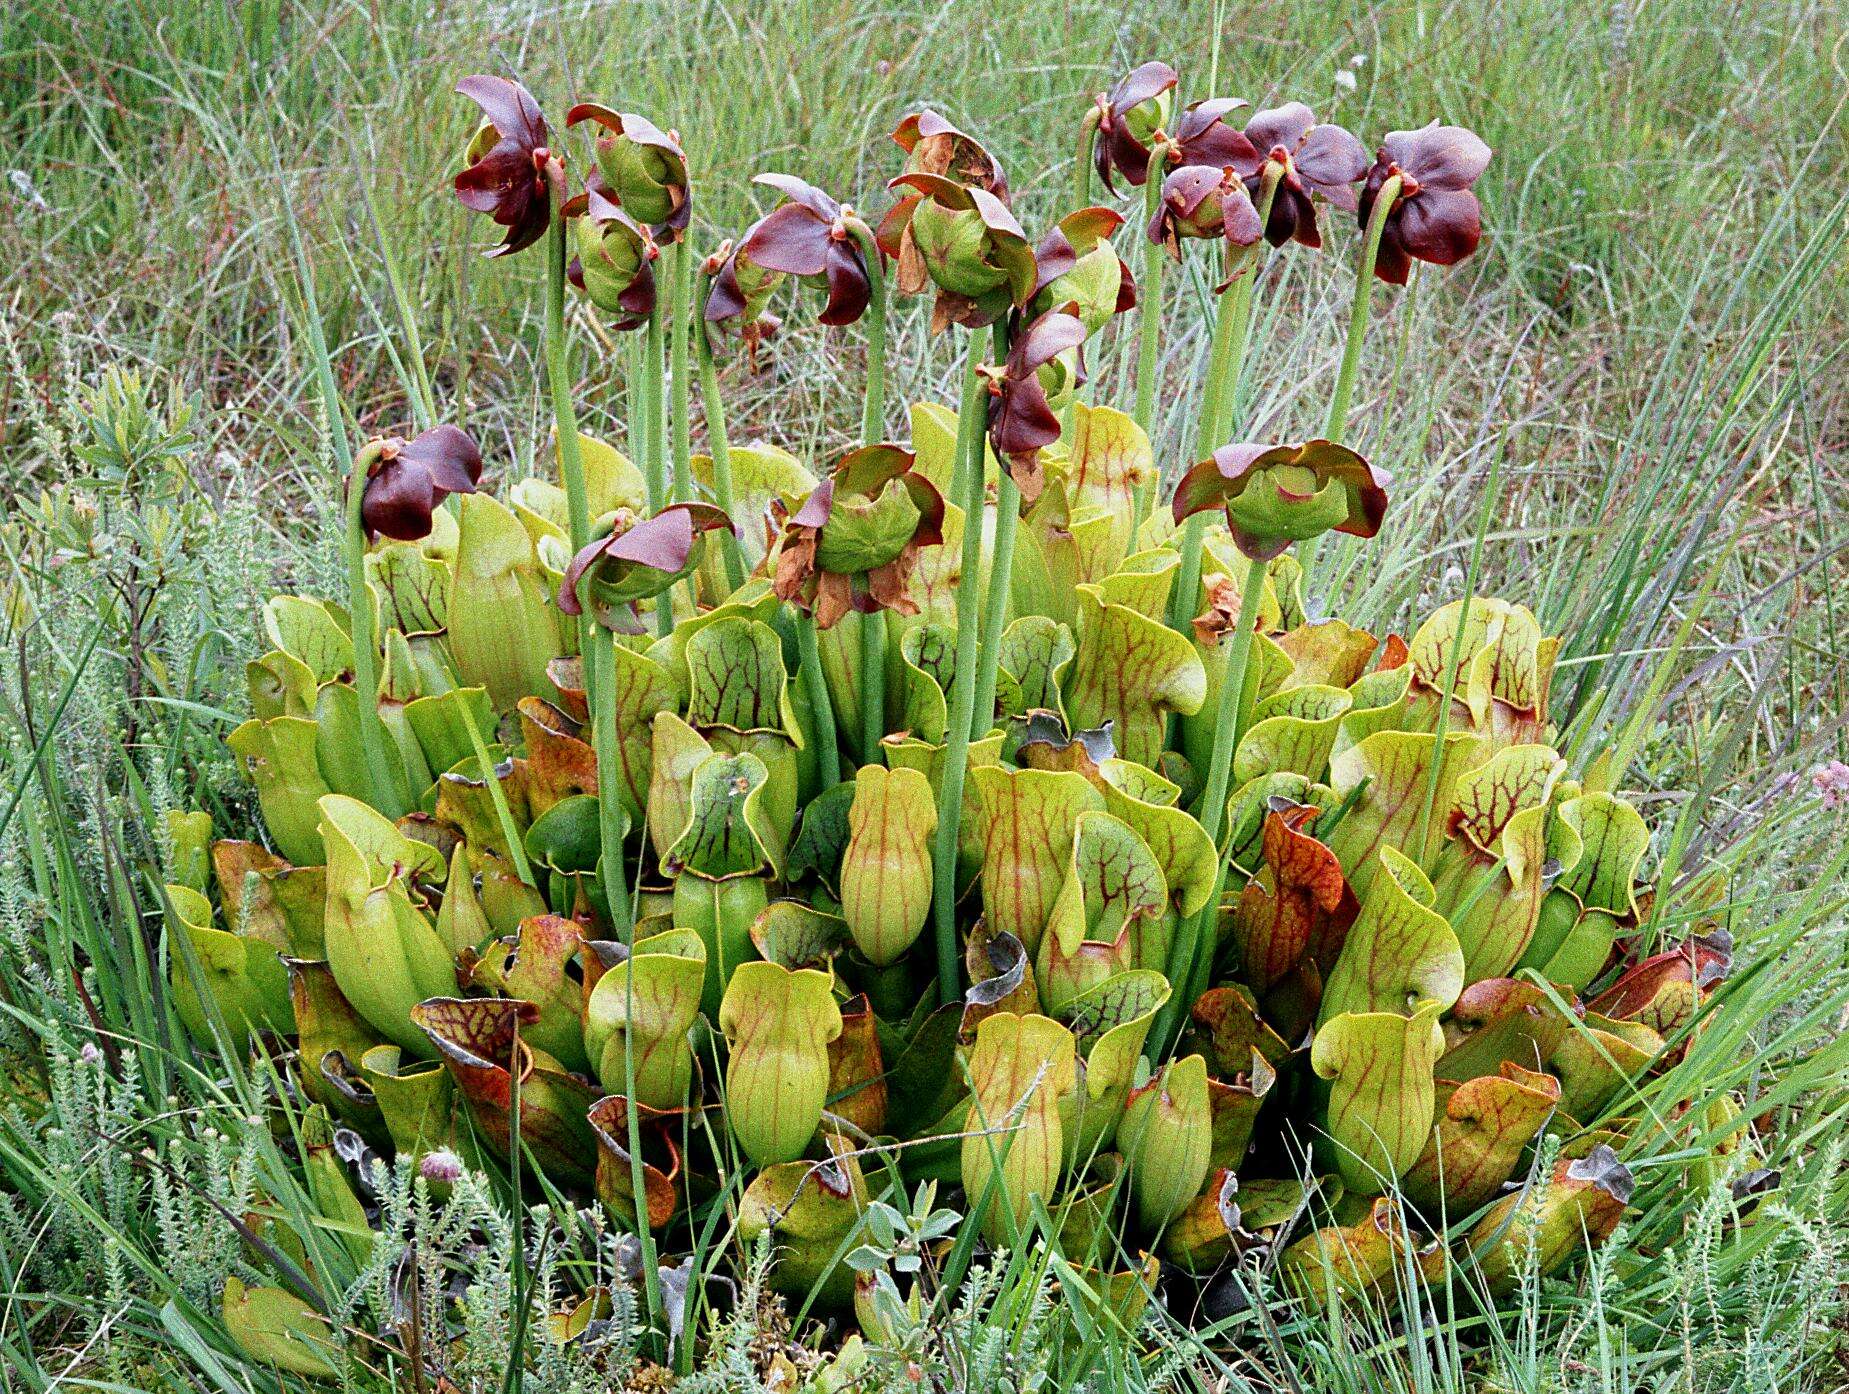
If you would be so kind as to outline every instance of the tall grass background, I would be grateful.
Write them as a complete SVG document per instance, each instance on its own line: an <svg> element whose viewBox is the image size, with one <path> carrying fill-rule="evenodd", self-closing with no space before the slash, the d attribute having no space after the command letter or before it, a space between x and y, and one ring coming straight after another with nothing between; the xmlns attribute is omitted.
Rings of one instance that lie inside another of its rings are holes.
<svg viewBox="0 0 1849 1394"><path fill-rule="evenodd" d="M949 1386L1337 1390L1786 1390L1841 1387L1849 994L1844 812L1826 807L1808 773L1845 751L1849 431L1844 19L1828 3L1523 0L1389 4L756 0L730 4L26 0L0 11L0 743L0 1022L8 1095L0 1121L0 1364L8 1388L276 1390L292 1379L252 1365L217 1326L217 1291L253 1254L229 1216L310 1211L288 1140L263 1127L267 1082L189 1045L168 1008L158 947L164 812L203 806L226 832L255 820L219 740L239 717L264 594L335 589L334 471L310 386L289 220L300 226L354 431L455 419L483 440L491 472L521 476L544 439L536 259L491 266L448 188L472 115L449 89L467 71L518 73L554 116L592 94L679 129L698 171L695 244L707 251L758 211L752 172L786 169L878 213L896 154L885 133L921 102L980 132L1008 165L1024 224L1037 231L1070 200L1077 121L1091 95L1133 62L1160 55L1183 71L1184 95L1304 100L1365 139L1437 117L1476 128L1497 150L1482 184L1488 239L1472 262L1377 300L1351 435L1400 482L1384 536L1322 551L1316 592L1353 622L1400 629L1461 592L1477 546L1482 590L1531 605L1566 642L1553 707L1580 770L1602 761L1657 829L1650 934L1666 941L1719 920L1736 936L1739 961L1681 1062L1633 1098L1638 1205L1596 1263L1493 1309L1452 1288L1315 1312L1250 1301L1190 1337L1158 1313L1154 1359L1124 1341L1069 1346L1048 1335L1054 1269L1042 1255L1005 1256L944 1313L922 1359ZM1355 232L1334 217L1325 252L1273 258L1238 414L1252 435L1310 435L1337 366ZM723 365L734 430L820 456L857 429L860 343L792 315L767 353ZM1194 449L1189 403L1206 359L1208 275L1197 257L1171 300L1156 453L1171 473ZM572 359L587 430L621 436L624 354L580 319ZM506 1223L505 1195L455 1201L449 1255L492 1298L521 1266L469 1237ZM894 325L894 400L949 396L954 364L912 311ZM355 1328L375 1329L384 1288L321 1233L313 1274ZM755 1308L711 1344L711 1388L752 1388ZM355 1388L409 1378L383 1344L363 1347ZM528 1375L530 1388L604 1387L612 1371L561 1367ZM1727 1097L1758 1122L1760 1155L1731 1151ZM1748 1164L1781 1174L1763 1200L1734 1195ZM596 1235L571 1250L575 1283L603 1259ZM1105 356L1100 396L1122 392L1121 363ZM512 1350L482 1301L479 1339Z"/></svg>

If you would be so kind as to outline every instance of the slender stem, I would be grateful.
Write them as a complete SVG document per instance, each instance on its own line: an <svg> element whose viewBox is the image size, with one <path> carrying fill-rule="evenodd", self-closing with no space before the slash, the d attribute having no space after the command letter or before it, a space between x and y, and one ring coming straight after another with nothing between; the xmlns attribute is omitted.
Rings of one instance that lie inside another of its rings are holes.
<svg viewBox="0 0 1849 1394"><path fill-rule="evenodd" d="M886 612L882 610L861 616L861 663L862 671L861 694L862 721L860 758L863 763L874 763L879 759L880 741L886 732L884 708L887 643Z"/></svg>
<svg viewBox="0 0 1849 1394"><path fill-rule="evenodd" d="M510 1258L514 1266L514 1294L517 1331L523 1331L525 1318L530 1309L525 1283L529 1265L525 1239L526 1206L523 1196L522 1162L523 1158L521 1081L524 1074L518 1014L512 1017L509 1068L508 1152L512 1214ZM503 1394L518 1394L523 1387L524 1361L517 1356L508 1362L503 1381Z"/></svg>
<svg viewBox="0 0 1849 1394"><path fill-rule="evenodd" d="M1392 175L1382 186L1373 204L1357 269L1357 276L1344 352L1324 431L1325 439L1339 441L1346 427L1360 352L1366 328L1376 261L1385 222L1397 199L1401 185L1400 176Z"/></svg>
<svg viewBox="0 0 1849 1394"><path fill-rule="evenodd" d="M882 254L872 231L863 221L856 217L849 220L848 228L860 245L869 280L867 369L862 421L862 443L870 446L883 440L886 397L887 297Z"/></svg>
<svg viewBox="0 0 1849 1394"><path fill-rule="evenodd" d="M567 219L557 215L552 221L548 239L548 282L545 312L545 352L547 375L557 433L560 467L567 500L571 547L574 553L589 541L590 519L574 405L571 399L564 320L567 250Z"/></svg>
<svg viewBox="0 0 1849 1394"><path fill-rule="evenodd" d="M1166 254L1161 244L1144 238L1143 282L1140 290L1138 358L1133 417L1146 436L1151 435L1158 372ZM1153 220L1160 208L1162 171L1170 150L1166 142L1158 142L1152 147L1145 184L1145 219ZM1146 516L1154 485L1154 477L1136 489L1133 523L1139 525Z"/></svg>
<svg viewBox="0 0 1849 1394"><path fill-rule="evenodd" d="M972 713L971 739L980 739L993 724L1000 644L1010 610L1013 557L1021 503L1020 491L1005 466L998 480L997 514L989 583L984 601L983 624ZM999 321L992 330L992 354L997 362L1005 362L1009 346L1005 326Z"/></svg>
<svg viewBox="0 0 1849 1394"><path fill-rule="evenodd" d="M634 1032L626 1027L624 1031L624 1096L632 1201L635 1217L635 1229L641 1253L646 1302L652 1329L659 1331L664 1314L655 1242L649 1220L639 1107L636 1101ZM634 1022L635 994L633 958L625 961L625 1023Z"/></svg>
<svg viewBox="0 0 1849 1394"><path fill-rule="evenodd" d="M836 722L821 663L816 625L813 616L798 612L796 619L797 636L802 676L808 690L819 742L818 761L822 788L833 788L840 780L840 766Z"/></svg>
<svg viewBox="0 0 1849 1394"><path fill-rule="evenodd" d="M724 406L709 334L702 324L695 336L710 454L713 462L714 502L731 519L731 525L722 531L723 558L729 587L734 591L744 584L745 572L733 511L733 482Z"/></svg>
<svg viewBox="0 0 1849 1394"><path fill-rule="evenodd" d="M350 596L349 613L361 756L373 802L381 812L394 819L409 811L409 798L401 775L402 765L395 749L388 749L388 737L378 713L378 650L371 594L365 571L367 541L363 513L363 501L370 465L377 457L377 449L367 449L349 461L345 546ZM330 431L342 453L350 449L335 402L330 398L326 404Z"/></svg>
<svg viewBox="0 0 1849 1394"><path fill-rule="evenodd" d="M999 661L999 648L1010 610L1011 573L1022 495L1011 477L1004 468L998 485L997 516L991 566L991 577L985 601L980 655L977 667L977 687L972 706L972 739L980 739L993 725Z"/></svg>
<svg viewBox="0 0 1849 1394"><path fill-rule="evenodd" d="M1100 116L1098 107L1094 104L1086 113L1081 123L1077 152L1074 183L1076 198L1075 208L1089 207L1091 200L1091 169Z"/></svg>
<svg viewBox="0 0 1849 1394"><path fill-rule="evenodd" d="M457 703L482 777L488 789L498 822L517 874L523 883L537 890L538 886L525 853L522 839L479 727L467 702Z"/></svg>
<svg viewBox="0 0 1849 1394"><path fill-rule="evenodd" d="M652 410L649 404L648 383L650 357L648 348L646 327L631 334L626 389L628 445L632 461L643 473L647 499L652 511L657 501L651 465L652 449L649 439L649 428L652 423Z"/></svg>
<svg viewBox="0 0 1849 1394"><path fill-rule="evenodd" d="M1251 248L1229 253L1230 286L1221 293L1209 370L1197 432L1196 454L1203 454L1227 443L1232 433L1238 386L1247 356L1256 285L1264 266L1265 248L1262 231L1268 224L1283 169L1277 161L1266 161L1257 211L1261 237ZM1186 635L1199 594L1202 549L1208 514L1192 514L1184 525L1180 565L1171 599L1170 626Z"/></svg>
<svg viewBox="0 0 1849 1394"><path fill-rule="evenodd" d="M695 498L691 466L690 407L691 376L689 350L691 315L693 257L685 237L670 245L670 254L673 258L674 299L670 332L673 400L672 436L674 500L685 501Z"/></svg>
<svg viewBox="0 0 1849 1394"><path fill-rule="evenodd" d="M612 926L622 938L631 927L624 847L626 825L617 790L620 779L615 706L614 637L601 623L589 626L590 647L586 650L587 676L594 669L591 703L599 808L600 858L598 872Z"/></svg>
<svg viewBox="0 0 1849 1394"><path fill-rule="evenodd" d="M573 555L588 543L591 523L567 359L568 349L564 323L568 219L555 213L548 234L548 278L544 325L544 350L548 385L554 418L560 469L567 500L570 547ZM578 619L579 654L585 653L593 621L587 608ZM595 689L589 676L587 663L587 700L594 700Z"/></svg>
<svg viewBox="0 0 1849 1394"><path fill-rule="evenodd" d="M940 1002L956 1001L960 982L955 911L957 857L971 719L975 704L977 614L984 493L981 420L987 398L980 370L982 359L980 340L973 334L969 342L959 410L959 505L964 511L961 559L963 581L956 590L957 628L956 666L947 728L934 859L934 915Z"/></svg>
<svg viewBox="0 0 1849 1394"><path fill-rule="evenodd" d="M664 439L662 392L665 369L665 317L669 313L672 300L671 275L658 273L656 301L644 330L645 359L641 382L646 430L647 452L641 462L645 477L650 513L657 511L668 501L669 489Z"/></svg>
<svg viewBox="0 0 1849 1394"><path fill-rule="evenodd" d="M1239 303L1255 271L1248 249L1234 247L1230 243L1225 247L1224 266L1228 284L1218 295L1207 375L1203 387L1193 449L1195 457L1201 456L1224 443L1216 435L1223 395L1228 389L1229 366L1235 339L1234 325L1238 317Z"/></svg>
<svg viewBox="0 0 1849 1394"><path fill-rule="evenodd" d="M633 907L628 893L624 854L625 823L615 792L618 782L616 717L613 696L595 702L592 711L599 797L600 877L612 925L619 938L633 944ZM654 1242L648 1218L639 1113L635 1101L635 1033L624 1030L624 1092L631 1183L642 1262L646 1300L651 1328L658 1328L663 1317ZM614 695L614 637L602 624L591 624L591 645L586 655L598 668L598 692ZM625 1022L634 1021L634 994L633 961L625 961Z"/></svg>
<svg viewBox="0 0 1849 1394"><path fill-rule="evenodd" d="M645 408L648 419L648 455L645 468L651 513L659 510L671 500L671 485L668 474L668 435L664 386L667 368L666 323L674 315L677 244L671 244L662 254L667 263L657 278L658 295L645 332L648 360L644 376ZM654 613L657 636L666 637L673 628L672 604L668 592L656 597Z"/></svg>
<svg viewBox="0 0 1849 1394"><path fill-rule="evenodd" d="M1217 707L1213 745L1207 773L1207 787L1196 816L1217 848L1226 811L1231 770L1244 723L1247 669L1267 571L1266 562L1252 558L1248 563L1235 630L1227 651ZM1225 878L1227 857L1219 856L1213 892L1203 909L1182 924L1169 958L1168 977L1173 989L1151 1036L1158 1045L1166 1045L1181 1012L1191 1005L1185 1000L1193 980L1202 942L1209 942Z"/></svg>

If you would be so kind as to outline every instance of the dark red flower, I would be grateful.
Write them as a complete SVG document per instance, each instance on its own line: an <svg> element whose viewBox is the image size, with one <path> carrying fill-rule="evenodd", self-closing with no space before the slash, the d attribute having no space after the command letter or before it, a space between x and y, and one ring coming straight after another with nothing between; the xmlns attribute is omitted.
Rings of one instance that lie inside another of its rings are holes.
<svg viewBox="0 0 1849 1394"><path fill-rule="evenodd" d="M1175 126L1175 163L1182 165L1196 164L1243 169L1257 165L1259 155L1241 130L1229 121L1233 115L1246 109L1250 105L1242 98L1213 98L1194 103L1185 109Z"/></svg>
<svg viewBox="0 0 1849 1394"><path fill-rule="evenodd" d="M1179 260L1181 238L1224 238L1231 246L1242 247L1257 243L1261 232L1258 216L1237 174L1230 168L1188 164L1168 174L1162 184L1160 204L1147 229L1148 237Z"/></svg>
<svg viewBox="0 0 1849 1394"><path fill-rule="evenodd" d="M677 503L666 506L653 517L639 520L625 510L619 510L608 533L589 542L572 558L563 577L558 598L560 612L575 616L583 612L579 589L589 575L585 589L604 624L624 632L641 632L634 608L637 601L662 594L699 565L704 533L731 524L726 514L709 503Z"/></svg>
<svg viewBox="0 0 1849 1394"><path fill-rule="evenodd" d="M441 424L408 441L396 436L374 441L366 448L372 454L362 498L362 522L369 536L382 535L402 541L419 541L430 534L434 510L451 494L474 493L482 471L482 457L474 439L457 427Z"/></svg>
<svg viewBox="0 0 1849 1394"><path fill-rule="evenodd" d="M1013 337L1003 369L991 377L987 419L989 440L1027 503L1038 499L1044 482L1038 458L1041 450L1059 439L1062 425L1051 403L1046 375L1054 375L1056 395L1065 395L1082 380L1076 354L1086 337L1086 329L1070 305L1041 314Z"/></svg>
<svg viewBox="0 0 1849 1394"><path fill-rule="evenodd" d="M940 176L964 185L979 187L1005 203L1009 198L1009 187L1001 165L978 140L962 131L936 113L928 110L906 116L892 134L892 138L908 155L902 175L925 174Z"/></svg>
<svg viewBox="0 0 1849 1394"><path fill-rule="evenodd" d="M1093 148L1094 167L1107 189L1115 191L1111 174L1118 173L1132 186L1140 187L1146 182L1151 154L1150 140L1166 124L1172 92L1178 80L1174 69L1160 61L1150 61L1134 69L1098 99L1098 136Z"/></svg>
<svg viewBox="0 0 1849 1394"><path fill-rule="evenodd" d="M1242 132L1253 154L1233 163L1254 201L1259 200L1265 164L1276 161L1282 168L1265 234L1268 242L1275 247L1292 240L1313 249L1322 246L1312 195L1322 197L1341 209L1352 210L1356 205L1352 186L1368 168L1365 149L1357 138L1339 126L1317 123L1313 111L1302 103L1294 102L1255 113Z"/></svg>
<svg viewBox="0 0 1849 1394"><path fill-rule="evenodd" d="M819 319L824 325L841 326L857 322L868 306L872 288L863 250L847 221L852 214L825 192L793 176L769 173L756 176L754 182L778 190L788 201L757 222L740 241L738 251L756 265L770 271L790 274L824 286L828 298Z"/></svg>
<svg viewBox="0 0 1849 1394"><path fill-rule="evenodd" d="M1480 203L1471 188L1491 159L1491 148L1467 128L1440 125L1435 121L1420 130L1389 132L1367 174L1357 210L1360 227L1365 229L1385 181L1396 175L1402 180L1396 201L1386 216L1374 273L1391 284L1406 284L1413 259L1441 266L1453 265L1475 252L1481 238Z"/></svg>
<svg viewBox="0 0 1849 1394"><path fill-rule="evenodd" d="M472 75L459 81L455 90L476 103L485 115L465 153L466 166L453 180L460 201L470 210L485 213L506 230L504 240L485 254L492 256L510 254L531 245L546 233L550 221L552 185L547 166L556 162L548 147L548 127L536 102L522 85L495 75Z"/></svg>

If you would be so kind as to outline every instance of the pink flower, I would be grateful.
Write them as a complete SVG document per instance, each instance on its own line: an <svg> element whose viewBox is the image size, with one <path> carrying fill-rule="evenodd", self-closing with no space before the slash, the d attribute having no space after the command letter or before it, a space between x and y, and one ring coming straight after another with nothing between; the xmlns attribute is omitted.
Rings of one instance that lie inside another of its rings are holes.
<svg viewBox="0 0 1849 1394"><path fill-rule="evenodd" d="M1810 776L1812 784L1826 809L1833 809L1849 806L1849 765L1841 760L1831 760L1812 769Z"/></svg>

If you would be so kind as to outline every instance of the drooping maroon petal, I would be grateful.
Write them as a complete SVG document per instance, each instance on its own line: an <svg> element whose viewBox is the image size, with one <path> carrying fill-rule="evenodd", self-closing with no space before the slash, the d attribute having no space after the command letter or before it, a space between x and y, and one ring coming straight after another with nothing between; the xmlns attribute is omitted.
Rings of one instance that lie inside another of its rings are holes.
<svg viewBox="0 0 1849 1394"><path fill-rule="evenodd" d="M378 458L369 471L362 498L362 523L370 535L382 535L403 541L418 541L429 535L435 510L450 493L474 493L483 467L480 452L472 438L455 426L443 425L429 429L409 443L395 437L377 443Z"/></svg>
<svg viewBox="0 0 1849 1394"><path fill-rule="evenodd" d="M1267 236L1272 245L1280 245L1289 239L1305 247L1318 250L1322 245L1318 217L1310 196L1303 189L1281 185L1274 198L1273 215L1267 229Z"/></svg>
<svg viewBox="0 0 1849 1394"><path fill-rule="evenodd" d="M1333 201L1344 193L1352 200L1352 191L1348 188L1364 176L1370 162L1365 148L1357 137L1340 126L1323 124L1314 126L1306 133L1294 156L1296 167L1304 180Z"/></svg>
<svg viewBox="0 0 1849 1394"><path fill-rule="evenodd" d="M837 328L857 322L865 312L871 300L871 284L861 249L856 241L831 240L825 273L828 297L818 322Z"/></svg>
<svg viewBox="0 0 1849 1394"><path fill-rule="evenodd" d="M772 172L755 175L752 182L776 190L792 203L805 208L825 223L831 223L841 215L841 205L824 191L795 176Z"/></svg>
<svg viewBox="0 0 1849 1394"><path fill-rule="evenodd" d="M1315 124L1314 112L1302 102L1292 102L1256 112L1245 126L1244 134L1260 155L1266 155L1275 147L1281 146L1294 154L1308 132Z"/></svg>
<svg viewBox="0 0 1849 1394"><path fill-rule="evenodd" d="M1481 235L1479 201L1469 190L1425 187L1394 211L1391 217L1399 243L1415 258L1440 266L1452 265L1471 255L1478 246Z"/></svg>
<svg viewBox="0 0 1849 1394"><path fill-rule="evenodd" d="M1054 280L1072 270L1080 256L1090 251L1099 242L1111 237L1124 221L1122 215L1106 206L1092 206L1068 215L1044 236L1035 248L1036 274L1036 295Z"/></svg>
<svg viewBox="0 0 1849 1394"><path fill-rule="evenodd" d="M820 482L789 521L792 526L819 528L825 525L832 514L833 498L835 490L835 481L832 475Z"/></svg>
<svg viewBox="0 0 1849 1394"><path fill-rule="evenodd" d="M535 180L535 172L529 155L513 142L503 141L495 146L477 162L457 174L452 182L459 199L470 211L494 214L510 198L530 190Z"/></svg>
<svg viewBox="0 0 1849 1394"><path fill-rule="evenodd" d="M1456 190L1469 188L1485 169L1491 157L1491 148L1466 127L1440 125L1435 121L1415 131L1390 132L1381 145L1381 158L1396 164L1423 187Z"/></svg>
<svg viewBox="0 0 1849 1394"><path fill-rule="evenodd" d="M382 463L366 484L362 500L362 523L369 534L386 536L396 540L414 542L428 536L438 499L429 476L422 470L404 468L394 459Z"/></svg>
<svg viewBox="0 0 1849 1394"><path fill-rule="evenodd" d="M1241 184L1236 178L1229 180L1222 200L1222 232L1228 243L1235 247L1248 247L1259 241L1262 231L1257 211Z"/></svg>
<svg viewBox="0 0 1849 1394"><path fill-rule="evenodd" d="M399 460L421 466L435 488L443 494L475 492L482 472L482 457L478 446L467 433L452 425L442 424L422 432L399 451Z"/></svg>
<svg viewBox="0 0 1849 1394"><path fill-rule="evenodd" d="M703 311L703 319L710 323L717 323L743 315L747 307L746 299L737 278L736 263L737 249L735 246L726 256L713 280Z"/></svg>
<svg viewBox="0 0 1849 1394"><path fill-rule="evenodd" d="M580 549L573 557L563 574L557 600L559 611L570 616L576 616L582 613L582 604L579 598L579 588L583 575L602 555L609 539L597 538Z"/></svg>
<svg viewBox="0 0 1849 1394"><path fill-rule="evenodd" d="M458 81L455 91L475 102L502 139L513 142L529 151L548 144L548 128L537 102L521 84L495 75L478 74L465 77Z"/></svg>
<svg viewBox="0 0 1849 1394"><path fill-rule="evenodd" d="M1083 344L1086 335L1083 323L1064 307L1041 314L1013 341L1002 376L989 403L988 422L991 445L1005 462L1023 497L1031 502L1039 493L1038 451L1060 439L1061 421L1052 409L1039 375L1040 369Z"/></svg>
<svg viewBox="0 0 1849 1394"><path fill-rule="evenodd" d="M804 205L789 202L777 208L756 223L740 241L739 248L752 262L769 270L804 276L821 275L826 269L830 227Z"/></svg>
<svg viewBox="0 0 1849 1394"><path fill-rule="evenodd" d="M1412 258L1401 238L1397 220L1390 218L1383 230L1375 264L1375 275L1387 284L1406 285L1410 275Z"/></svg>
<svg viewBox="0 0 1849 1394"><path fill-rule="evenodd" d="M1212 165L1231 169L1243 179L1255 176L1267 152L1257 148L1243 131L1227 122L1229 116L1247 107L1248 103L1239 98L1215 98L1193 104L1185 111L1177 124L1176 137L1181 164Z"/></svg>

